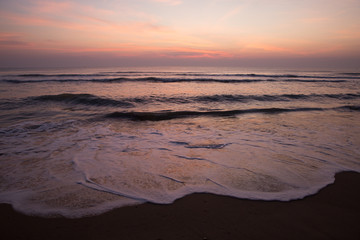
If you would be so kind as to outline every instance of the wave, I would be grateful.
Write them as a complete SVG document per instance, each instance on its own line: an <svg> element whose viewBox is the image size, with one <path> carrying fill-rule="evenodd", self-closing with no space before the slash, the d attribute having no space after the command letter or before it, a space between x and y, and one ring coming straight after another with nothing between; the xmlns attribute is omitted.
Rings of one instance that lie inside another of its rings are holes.
<svg viewBox="0 0 360 240"><path fill-rule="evenodd" d="M268 114L275 114L291 112L321 111L330 110L343 110L360 111L360 106L343 106L335 108L273 108L259 108L238 110L218 111L174 111L152 112L115 112L105 115L106 118L126 119L136 121L159 121L176 119L180 118L184 118L203 117L201 116L210 117L230 117L243 114L257 113Z"/></svg>
<svg viewBox="0 0 360 240"><path fill-rule="evenodd" d="M232 74L212 74L192 73L178 73L173 75L182 76L200 76L221 77L241 77L262 78L301 78L310 79L308 78L315 79L336 79L340 78L351 79L358 79L360 78L355 76L360 76L360 74L358 73L341 73L344 75L349 75L347 76L343 76L313 75L306 75L286 74L252 74L254 73L246 74L236 74L238 73Z"/></svg>
<svg viewBox="0 0 360 240"><path fill-rule="evenodd" d="M100 74L22 74L16 75L14 76L21 77L90 77L103 76L107 76L109 75L98 73Z"/></svg>
<svg viewBox="0 0 360 240"><path fill-rule="evenodd" d="M350 105L348 106L344 106L337 108L340 109L347 110L356 111L360 111L360 106L354 106Z"/></svg>
<svg viewBox="0 0 360 240"><path fill-rule="evenodd" d="M198 96L191 99L201 102L237 102L260 101L264 101L268 102L273 101L283 101L302 100L306 100L323 99L328 98L342 100L346 99L347 100L360 98L360 94L312 94L308 95L302 94L284 94L280 95L222 95L202 96Z"/></svg>
<svg viewBox="0 0 360 240"><path fill-rule="evenodd" d="M79 83L80 82L110 83L135 82L142 82L165 83L188 82L211 83L228 83L232 84L237 83L265 82L299 82L308 83L327 82L336 83L345 82L348 80L335 78L333 79L324 78L318 79L270 79L228 79L206 78L172 78L150 77L133 78L121 77L116 78L82 79L46 79L48 78L42 79L27 80L13 79L4 79L0 80L0 81L4 82L17 84L28 83L34 83L57 82L62 82L60 83L69 82L67 83L75 82Z"/></svg>
<svg viewBox="0 0 360 240"><path fill-rule="evenodd" d="M77 94L63 93L65 94L51 95L46 95L34 97L31 97L30 100L41 101L50 101L61 102L90 105L99 106L107 106L124 107L128 108L129 107L134 107L134 105L133 104L126 101L117 100L106 98L104 98L89 94Z"/></svg>
<svg viewBox="0 0 360 240"><path fill-rule="evenodd" d="M352 76L360 76L360 73L358 72L345 72L341 74Z"/></svg>
<svg viewBox="0 0 360 240"><path fill-rule="evenodd" d="M159 82L163 83L184 82L208 82L229 83L241 83L262 82L346 82L346 80L342 79L327 80L325 79L308 79L310 80L304 79L272 79L274 78L263 79L259 78L255 79L228 79L206 78L165 78L151 77L147 77L145 78L138 78L130 80L132 81L140 81ZM126 81L125 77L121 80Z"/></svg>
<svg viewBox="0 0 360 240"><path fill-rule="evenodd" d="M254 101L269 102L304 100L332 99L343 100L360 99L360 94L312 94L308 95L300 94L267 95L230 95L226 94L220 95L196 96L184 97L163 97L159 96L127 98L117 99L106 98L97 96L90 94L80 94L62 93L64 94L52 95L46 95L27 98L23 101L27 102L32 101L38 101L45 102L49 101L56 102L63 102L73 104L80 104L96 106L103 106L122 107L126 108L135 107L136 104L167 103L183 104L210 103L221 103L242 102L242 103Z"/></svg>
<svg viewBox="0 0 360 240"><path fill-rule="evenodd" d="M13 75L7 75L7 77L32 77L45 78L52 77L50 78L59 77L89 77L114 76L131 75L135 77L139 75L149 75L158 76L162 75L171 76L187 76L208 78L209 77L239 77L262 78L292 78L331 79L343 78L350 79L359 79L360 73L356 72L346 72L340 73L336 75L311 75L285 74L266 74L244 73L214 73L192 72L167 72L145 71L118 71L116 72L104 72L84 74L75 73L63 74L51 74L33 73Z"/></svg>
<svg viewBox="0 0 360 240"><path fill-rule="evenodd" d="M126 75L131 74L135 75L138 74L142 74L140 75L147 74L157 75L160 74L167 74L173 75L177 73L173 72L165 72L145 71L117 71L115 72L107 72L91 73L87 74L83 73L67 73L69 74L64 73L60 74L49 74L35 73L21 74L13 75L9 75L7 76L27 77L77 77L75 76L83 77L102 76L110 76L126 74ZM203 74L206 75L208 74Z"/></svg>
<svg viewBox="0 0 360 240"><path fill-rule="evenodd" d="M18 84L55 83L79 83L83 82L104 83L142 82L163 83L175 83L180 82L184 83L188 82L209 83L224 83L233 84L240 83L275 82L285 82L289 83L293 82L310 83L325 83L323 82L337 83L360 79L360 73L356 72L351 72L319 74L309 73L297 74L289 73L291 74L251 73L217 73L195 72L141 71L117 71L113 72L83 73L61 73L57 74L37 73L29 73L9 75L0 75L0 82Z"/></svg>

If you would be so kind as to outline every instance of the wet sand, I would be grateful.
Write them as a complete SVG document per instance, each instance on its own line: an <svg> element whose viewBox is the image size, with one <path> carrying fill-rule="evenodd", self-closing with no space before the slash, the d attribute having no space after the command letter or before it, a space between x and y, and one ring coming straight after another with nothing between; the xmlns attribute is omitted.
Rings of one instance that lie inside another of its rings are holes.
<svg viewBox="0 0 360 240"><path fill-rule="evenodd" d="M335 183L328 186L315 195L299 200L289 202L245 200L209 194L193 194L178 200L174 203L169 205L146 204L117 209L98 216L75 219L55 218L49 219L24 215L14 211L10 205L0 203L0 229L1 239L122 239L146 240L188 239L210 240L217 239L221 240L232 239L360 239L360 173L346 172L337 174Z"/></svg>

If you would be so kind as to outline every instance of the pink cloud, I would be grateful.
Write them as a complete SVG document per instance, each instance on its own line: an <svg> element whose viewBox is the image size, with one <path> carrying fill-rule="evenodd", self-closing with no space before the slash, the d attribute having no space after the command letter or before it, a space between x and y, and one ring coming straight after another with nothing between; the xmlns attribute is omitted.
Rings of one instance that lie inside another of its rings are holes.
<svg viewBox="0 0 360 240"><path fill-rule="evenodd" d="M39 13L57 13L66 11L72 8L73 7L73 3L65 1L63 2L42 1L35 1L34 4L35 4L32 10L34 10Z"/></svg>
<svg viewBox="0 0 360 240"><path fill-rule="evenodd" d="M143 21L131 21L118 23L94 17L86 16L75 16L79 20L86 20L82 22L80 21L72 21L65 19L60 20L42 16L23 15L12 13L0 11L1 17L10 20L12 24L15 24L25 26L45 26L55 28L67 29L80 31L87 32L85 31L97 32L101 33L102 32L120 31L129 32L142 32L147 31L162 32L166 32L170 31L168 28L154 23Z"/></svg>
<svg viewBox="0 0 360 240"><path fill-rule="evenodd" d="M184 3L180 0L152 0L153 2L164 3L170 5L178 5Z"/></svg>
<svg viewBox="0 0 360 240"><path fill-rule="evenodd" d="M309 24L322 23L330 21L330 18L324 17L316 17L314 18L305 18L300 20L303 22Z"/></svg>
<svg viewBox="0 0 360 240"><path fill-rule="evenodd" d="M161 49L160 48L161 53L160 55L162 56L180 58L222 58L231 57L232 55L224 51L200 49L194 48L174 47L173 48Z"/></svg>
<svg viewBox="0 0 360 240"><path fill-rule="evenodd" d="M237 6L237 7L232 9L232 10L229 11L218 20L218 24L222 23L228 20L237 15L243 10L243 6Z"/></svg>
<svg viewBox="0 0 360 240"><path fill-rule="evenodd" d="M33 45L29 42L23 39L23 36L19 35L21 34L7 33L0 33L0 46L9 47L29 47Z"/></svg>

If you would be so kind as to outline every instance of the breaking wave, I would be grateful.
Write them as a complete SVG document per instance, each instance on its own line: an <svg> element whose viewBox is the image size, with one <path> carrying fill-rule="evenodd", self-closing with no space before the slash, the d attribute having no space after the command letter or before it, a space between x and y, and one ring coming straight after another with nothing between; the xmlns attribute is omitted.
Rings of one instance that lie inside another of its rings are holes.
<svg viewBox="0 0 360 240"><path fill-rule="evenodd" d="M229 117L238 115L243 114L258 113L269 114L274 114L290 112L299 112L314 111L337 110L343 110L360 111L360 106L340 106L342 107L330 108L268 108L258 108L238 110L220 111L173 111L151 112L114 112L106 115L107 119L108 118L129 119L135 121L159 121L175 119L180 118L189 118L205 116L206 117Z"/></svg>
<svg viewBox="0 0 360 240"><path fill-rule="evenodd" d="M48 101L63 102L75 104L81 104L99 106L108 106L127 107L131 107L135 106L133 104L126 101L116 100L108 98L104 98L100 97L90 94L77 94L63 93L65 94L51 95L46 95L29 98L32 100L39 101Z"/></svg>
<svg viewBox="0 0 360 240"><path fill-rule="evenodd" d="M271 95L235 95L227 94L183 97L165 97L159 96L130 98L114 99L101 97L90 94L80 94L62 93L64 94L52 95L45 95L32 97L25 100L40 101L45 101L63 102L77 104L81 104L101 106L133 107L137 103L142 103L142 104L158 102L183 104L190 103L207 103L236 102L265 101L273 102L274 101L284 101L303 100L326 99L351 100L360 98L360 94L311 94L307 95L303 94L293 94Z"/></svg>
<svg viewBox="0 0 360 240"><path fill-rule="evenodd" d="M351 80L356 80L360 79L360 73L343 73L331 75L326 75L280 74L258 74L250 73L246 74L240 73L209 73L187 72L183 73L175 72L149 72L125 71L123 72L104 72L89 74L41 74L37 73L13 75L7 75L1 76L0 82L12 83L16 84L27 83L56 82L90 82L109 83L134 82L158 82L163 83L186 82L206 82L229 83L271 82L335 82L345 82Z"/></svg>

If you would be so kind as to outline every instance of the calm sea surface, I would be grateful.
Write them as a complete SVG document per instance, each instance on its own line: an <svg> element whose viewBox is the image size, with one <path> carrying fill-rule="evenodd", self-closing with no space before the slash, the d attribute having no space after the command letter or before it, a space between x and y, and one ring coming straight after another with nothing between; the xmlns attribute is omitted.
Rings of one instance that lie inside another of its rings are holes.
<svg viewBox="0 0 360 240"><path fill-rule="evenodd" d="M335 172L351 170L360 172L360 71L345 71L339 70L315 71L274 69L216 68L166 68L12 69L0 69L0 203L10 203L21 212L38 215L62 215L68 217L80 217L85 215L96 214L126 205L147 202L166 204L193 192L205 192L251 199L276 200L288 201L312 194L333 181Z"/></svg>

